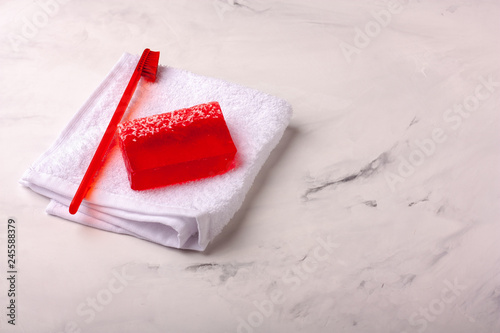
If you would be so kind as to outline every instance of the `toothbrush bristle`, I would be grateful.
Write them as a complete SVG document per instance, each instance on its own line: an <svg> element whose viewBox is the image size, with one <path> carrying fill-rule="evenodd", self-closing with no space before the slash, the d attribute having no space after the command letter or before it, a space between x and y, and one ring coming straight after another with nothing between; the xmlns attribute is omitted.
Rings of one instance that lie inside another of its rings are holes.
<svg viewBox="0 0 500 333"><path fill-rule="evenodd" d="M144 77L149 81L155 82L157 73L159 58L160 52L158 52L150 51L144 63L143 69L141 74Z"/></svg>

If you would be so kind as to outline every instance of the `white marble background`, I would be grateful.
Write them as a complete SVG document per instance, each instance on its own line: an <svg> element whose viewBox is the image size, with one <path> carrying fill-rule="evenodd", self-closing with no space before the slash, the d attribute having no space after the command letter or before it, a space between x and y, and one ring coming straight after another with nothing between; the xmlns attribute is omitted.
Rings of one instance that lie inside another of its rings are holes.
<svg viewBox="0 0 500 333"><path fill-rule="evenodd" d="M242 0L154 1L1 0L0 9L0 134L2 151L0 205L0 332L15 332L500 332L499 110L500 102L500 2L482 0L318 1L262 1ZM22 173L51 143L124 51L139 54L145 47L161 51L161 63L253 87L286 99L293 105L295 114L289 129L256 181L241 210L204 253L174 250L133 238L84 227L43 213L48 200L17 184ZM7 324L6 223L13 216L18 226L17 325Z"/></svg>

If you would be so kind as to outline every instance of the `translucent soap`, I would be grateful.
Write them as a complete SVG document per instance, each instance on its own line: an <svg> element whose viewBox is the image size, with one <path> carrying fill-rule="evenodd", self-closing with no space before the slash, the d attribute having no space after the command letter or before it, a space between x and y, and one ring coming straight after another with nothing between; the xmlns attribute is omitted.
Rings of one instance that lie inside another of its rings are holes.
<svg viewBox="0 0 500 333"><path fill-rule="evenodd" d="M221 174L234 167L234 158L237 150L232 139L218 102L212 102L170 112L131 120L118 125L118 137L132 190L144 190L203 178Z"/></svg>

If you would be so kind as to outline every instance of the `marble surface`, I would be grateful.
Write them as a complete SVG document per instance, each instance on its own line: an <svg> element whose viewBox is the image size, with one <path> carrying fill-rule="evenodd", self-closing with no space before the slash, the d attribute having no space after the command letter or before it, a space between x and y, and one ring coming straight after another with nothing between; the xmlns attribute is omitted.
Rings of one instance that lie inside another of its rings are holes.
<svg viewBox="0 0 500 333"><path fill-rule="evenodd" d="M8 0L0 2L0 134L2 151L0 205L0 276L0 332L496 332L500 332L500 218L499 135L500 73L499 2L482 0L278 1L131 1ZM124 51L139 54L146 47L161 51L161 63L252 87L288 100L294 108L294 117L283 138L258 177L239 212L205 252L178 251L147 242L78 225L43 213L49 200L17 184L23 172L53 141ZM16 326L8 324L7 219L17 221Z"/></svg>

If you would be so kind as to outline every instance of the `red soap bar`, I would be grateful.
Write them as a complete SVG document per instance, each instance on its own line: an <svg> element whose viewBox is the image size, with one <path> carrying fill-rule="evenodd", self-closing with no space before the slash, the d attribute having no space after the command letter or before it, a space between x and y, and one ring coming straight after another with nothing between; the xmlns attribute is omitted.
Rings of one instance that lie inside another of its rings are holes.
<svg viewBox="0 0 500 333"><path fill-rule="evenodd" d="M120 124L118 128L119 140L129 177L131 188L135 190L142 190L209 177L226 172L233 167L236 150L218 102L211 102L175 111L132 120Z"/></svg>

